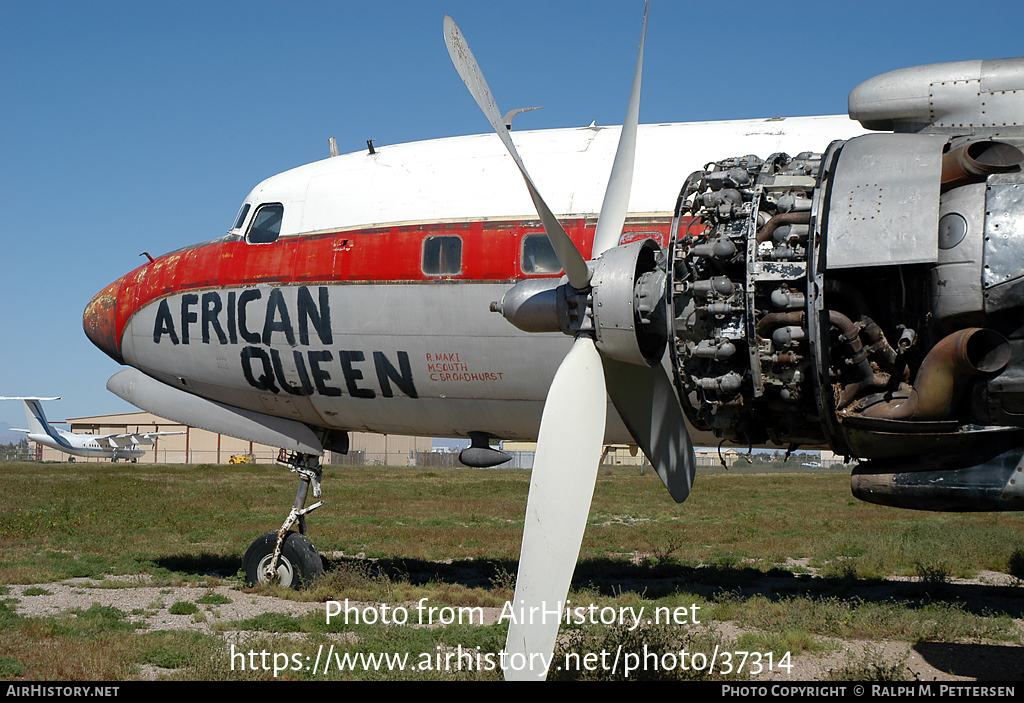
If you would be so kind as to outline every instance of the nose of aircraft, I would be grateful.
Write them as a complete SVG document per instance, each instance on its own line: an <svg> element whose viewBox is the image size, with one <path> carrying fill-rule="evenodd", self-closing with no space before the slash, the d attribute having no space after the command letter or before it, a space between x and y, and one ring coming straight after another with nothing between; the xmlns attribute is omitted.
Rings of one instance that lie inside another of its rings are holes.
<svg viewBox="0 0 1024 703"><path fill-rule="evenodd" d="M122 282L122 278L107 286L92 298L86 307L83 316L83 325L86 335L95 345L120 364L124 363L120 350L116 321L118 295Z"/></svg>

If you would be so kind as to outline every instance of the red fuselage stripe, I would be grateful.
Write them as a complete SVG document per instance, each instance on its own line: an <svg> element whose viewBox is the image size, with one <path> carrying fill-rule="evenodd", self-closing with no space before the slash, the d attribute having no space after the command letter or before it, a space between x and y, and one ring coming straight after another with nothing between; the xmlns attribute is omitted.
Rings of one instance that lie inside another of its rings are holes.
<svg viewBox="0 0 1024 703"><path fill-rule="evenodd" d="M521 269L523 237L544 232L536 221L481 221L397 226L330 233L284 237L271 244L252 245L242 241L214 241L159 257L123 277L110 287L118 286L115 339L119 341L129 320L142 307L160 298L190 290L251 286L263 283L433 283L453 281L479 282L512 281L528 277ZM423 273L422 260L425 239L440 236L458 236L461 240L461 272L450 275L430 275ZM623 242L650 237L664 245L668 239L671 218L631 218L624 229ZM591 252L596 219L575 218L561 223L581 252ZM535 276L549 278L560 273Z"/></svg>

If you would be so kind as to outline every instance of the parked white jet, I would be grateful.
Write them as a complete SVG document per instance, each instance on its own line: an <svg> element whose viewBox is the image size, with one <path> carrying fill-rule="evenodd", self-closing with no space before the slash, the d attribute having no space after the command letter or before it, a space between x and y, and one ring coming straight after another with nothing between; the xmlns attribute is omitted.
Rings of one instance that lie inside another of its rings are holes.
<svg viewBox="0 0 1024 703"><path fill-rule="evenodd" d="M0 397L0 400L20 400L24 402L29 429L16 429L12 431L26 432L28 439L41 445L49 447L70 455L69 461L74 462L76 456L110 458L114 463L123 458L134 463L147 451L142 447L155 445L155 437L163 435L184 434L184 432L160 432L106 435L90 435L73 433L51 427L47 420L40 404L44 400L59 400L59 397L49 398L25 397Z"/></svg>

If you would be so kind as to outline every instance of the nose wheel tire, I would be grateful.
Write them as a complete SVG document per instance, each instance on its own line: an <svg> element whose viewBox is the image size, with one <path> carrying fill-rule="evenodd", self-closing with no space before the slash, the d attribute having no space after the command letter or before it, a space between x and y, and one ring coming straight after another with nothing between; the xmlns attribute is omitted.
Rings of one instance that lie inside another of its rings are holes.
<svg viewBox="0 0 1024 703"><path fill-rule="evenodd" d="M288 532L285 536L275 575L269 574L269 569L277 542L277 532L268 532L255 540L248 549L243 559L242 566L245 573L246 585L251 587L262 583L277 583L286 588L298 589L309 585L324 572L321 558L310 540L296 532Z"/></svg>

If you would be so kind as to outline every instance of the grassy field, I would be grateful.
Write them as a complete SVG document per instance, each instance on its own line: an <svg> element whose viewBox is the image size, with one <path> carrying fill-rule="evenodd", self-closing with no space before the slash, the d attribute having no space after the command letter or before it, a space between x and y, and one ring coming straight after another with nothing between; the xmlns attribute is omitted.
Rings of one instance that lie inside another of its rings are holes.
<svg viewBox="0 0 1024 703"><path fill-rule="evenodd" d="M895 639L909 642L979 640L1020 647L1024 588L1017 586L985 590L1015 599L1017 605L996 613L979 604L977 587L952 582L987 570L1024 577L1024 514L921 514L865 504L851 498L846 474L700 475L690 500L676 506L655 476L618 468L600 475L570 599L577 603L673 608L699 604L709 620L735 622L750 630L743 642L722 643L720 633L690 628L649 628L641 634L607 627L576 627L564 650L593 651L644 642L666 650L724 645L778 653L822 650L828 638ZM296 478L277 466L48 465L0 463L0 585L45 584L75 577L91 579L96 587L112 585L107 576L148 574L152 584L240 587L240 558L253 538L280 525L294 497ZM269 591L278 597L318 601L346 598L401 604L426 597L436 604L499 607L512 596L529 473L511 470L328 469L324 473L324 506L310 516L310 536L325 559L326 579L314 589L298 594ZM51 617L21 617L6 600L0 608L0 678L139 678L147 665L172 678L273 678L267 671L230 671L225 633L245 631L246 647L282 648L294 632L306 633L307 650L327 642L359 651L401 650L421 655L458 644L496 653L504 640L504 626L432 629L326 626L323 614L218 624L219 633L146 631L117 609L92 609ZM419 672L400 675L413 678L498 678L497 672ZM866 596L881 578L910 577L895 595ZM307 670L287 670L275 678L309 678ZM562 677L599 678L602 672L562 672ZM363 672L356 678L394 678L395 672ZM200 603L193 617L202 618L217 605ZM670 678L690 678L677 670Z"/></svg>

